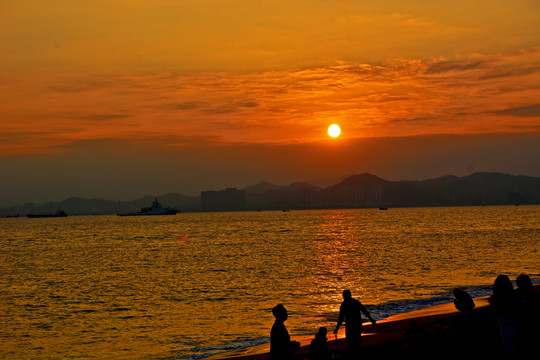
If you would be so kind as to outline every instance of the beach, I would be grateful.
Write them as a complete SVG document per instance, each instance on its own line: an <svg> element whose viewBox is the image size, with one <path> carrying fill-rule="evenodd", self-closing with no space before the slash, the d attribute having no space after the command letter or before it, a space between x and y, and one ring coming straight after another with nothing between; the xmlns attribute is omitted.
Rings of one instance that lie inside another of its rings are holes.
<svg viewBox="0 0 540 360"><path fill-rule="evenodd" d="M453 303L449 303L426 307L422 309L391 316L379 321L374 325L364 322L362 337L362 358L380 358L380 356L427 356L437 350L438 354L453 355L466 354L473 355L494 355L504 350L500 341L500 330L495 311L490 303L490 296L474 297L475 308L469 314L458 311ZM218 354L205 358L209 360L258 360L269 359L270 343ZM337 358L342 356L347 347L343 330L334 338L329 328L328 338L328 344ZM310 343L314 335L305 336L292 336L291 339L300 342L300 347L296 353L300 359L308 359ZM422 339L415 341L407 341L407 333L413 320L418 327L424 330ZM540 305L540 284L535 284L533 288L536 308Z"/></svg>

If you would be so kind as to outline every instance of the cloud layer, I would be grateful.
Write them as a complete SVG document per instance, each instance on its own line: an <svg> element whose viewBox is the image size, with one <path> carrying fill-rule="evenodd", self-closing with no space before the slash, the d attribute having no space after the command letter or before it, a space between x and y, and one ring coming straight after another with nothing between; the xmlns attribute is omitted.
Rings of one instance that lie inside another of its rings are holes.
<svg viewBox="0 0 540 360"><path fill-rule="evenodd" d="M55 152L72 142L113 138L141 142L152 142L166 146L187 146L191 138L208 138L221 143L308 143L324 138L326 126L334 122L341 124L344 138L358 138L388 136L410 136L428 134L538 131L540 126L539 106L540 92L540 47L524 51L493 54L476 54L466 58L422 60L416 59L394 59L378 65L340 62L324 67L248 73L172 73L132 76L105 74L51 76L45 75L20 78L16 81L2 83L1 118L2 139L0 154Z"/></svg>

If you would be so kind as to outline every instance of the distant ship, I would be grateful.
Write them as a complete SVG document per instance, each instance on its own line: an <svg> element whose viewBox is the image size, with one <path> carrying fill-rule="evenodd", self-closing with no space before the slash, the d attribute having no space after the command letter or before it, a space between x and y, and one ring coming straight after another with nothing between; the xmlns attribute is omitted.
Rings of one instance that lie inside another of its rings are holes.
<svg viewBox="0 0 540 360"><path fill-rule="evenodd" d="M141 212L121 213L116 214L119 216L139 216L160 215L175 215L180 210L168 207L163 207L156 198L153 202L151 207L141 208Z"/></svg>
<svg viewBox="0 0 540 360"><path fill-rule="evenodd" d="M59 210L54 214L28 214L27 217L30 218L44 218L61 217L65 217L69 216L63 211Z"/></svg>

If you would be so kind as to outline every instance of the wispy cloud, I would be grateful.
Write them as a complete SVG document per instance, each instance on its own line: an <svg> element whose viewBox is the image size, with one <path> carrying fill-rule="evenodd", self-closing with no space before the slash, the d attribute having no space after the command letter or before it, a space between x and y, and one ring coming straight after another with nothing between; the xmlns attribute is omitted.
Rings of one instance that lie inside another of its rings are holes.
<svg viewBox="0 0 540 360"><path fill-rule="evenodd" d="M80 114L72 116L72 118L82 120L98 121L98 122L115 120L129 118L130 116L131 115L123 114L107 114L99 113L97 114Z"/></svg>
<svg viewBox="0 0 540 360"><path fill-rule="evenodd" d="M186 137L219 137L221 145L228 142L283 143L311 142L325 137L325 128L331 122L340 122L345 138L389 136L407 136L438 133L475 133L489 131L536 131L539 124L540 72L540 47L527 50L493 54L474 54L467 58L440 58L429 60L399 58L378 64L370 64L341 61L329 66L287 70L244 73L207 72L142 75L102 74L28 77L15 82L3 82L2 90L0 130L6 133L41 131L40 140L44 148L54 144L106 138L155 139ZM21 139L20 151L28 148ZM175 140L163 144L183 143ZM31 147L39 149L39 141ZM68 134L61 129L72 129Z"/></svg>
<svg viewBox="0 0 540 360"><path fill-rule="evenodd" d="M482 61L466 61L462 62L458 61L437 61L430 63L425 73L431 74L447 72L451 72L466 71L470 70L484 68L487 64Z"/></svg>
<svg viewBox="0 0 540 360"><path fill-rule="evenodd" d="M540 118L540 104L534 104L532 105L515 107L501 110L494 111L490 112L493 114L500 115L514 116L523 117L527 117ZM540 121L539 123L536 125L540 125Z"/></svg>

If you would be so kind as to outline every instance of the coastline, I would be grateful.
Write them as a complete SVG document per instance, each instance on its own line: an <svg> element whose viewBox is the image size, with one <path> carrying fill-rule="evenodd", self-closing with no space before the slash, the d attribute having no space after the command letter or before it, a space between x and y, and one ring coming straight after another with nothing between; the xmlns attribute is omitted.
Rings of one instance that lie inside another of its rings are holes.
<svg viewBox="0 0 540 360"><path fill-rule="evenodd" d="M451 350L455 355L465 350L477 354L495 354L501 350L498 343L499 337L499 329L494 311L489 301L491 295L473 297L476 307L469 313L463 313L457 310L452 302L430 306L421 309L394 315L378 321L375 326L370 323L364 323L362 337L362 351L364 357L386 355L400 355L407 354L417 356L425 355L432 350ZM269 356L270 343L220 353L203 358L209 360L267 360ZM415 321L418 326L427 331L429 341L422 348L416 349L407 348L404 340L411 321ZM291 340L300 342L300 347L296 353L300 359L307 359L310 343L315 335L304 335L300 336L291 336ZM340 354L346 347L344 331L339 332L336 340L332 338L333 334L329 330L328 339L328 344L334 353ZM540 295L540 284L534 284L533 289L537 302Z"/></svg>

